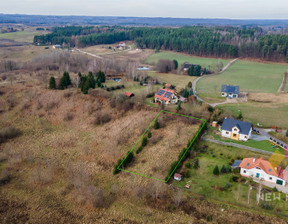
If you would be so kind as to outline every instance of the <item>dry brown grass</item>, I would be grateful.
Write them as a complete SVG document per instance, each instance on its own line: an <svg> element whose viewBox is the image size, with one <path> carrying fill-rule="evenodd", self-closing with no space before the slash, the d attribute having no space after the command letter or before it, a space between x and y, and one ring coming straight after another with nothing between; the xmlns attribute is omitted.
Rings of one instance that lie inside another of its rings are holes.
<svg viewBox="0 0 288 224"><path fill-rule="evenodd" d="M269 103L275 103L284 104L288 104L288 93L282 94L264 93L249 93L249 100L258 102Z"/></svg>

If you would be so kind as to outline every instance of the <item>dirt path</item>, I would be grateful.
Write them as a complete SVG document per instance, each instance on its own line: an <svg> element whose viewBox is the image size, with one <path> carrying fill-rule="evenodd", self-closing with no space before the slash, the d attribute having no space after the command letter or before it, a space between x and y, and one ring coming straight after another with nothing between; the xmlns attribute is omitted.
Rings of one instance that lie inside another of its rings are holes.
<svg viewBox="0 0 288 224"><path fill-rule="evenodd" d="M197 99L198 100L204 102L213 107L218 106L216 105L230 103L232 102L227 102L227 101L220 103L216 103L212 104L207 102L196 95L196 86L198 81L205 76L206 76L206 75L198 77L194 81L193 79L192 86L193 92L195 96ZM214 74L208 75L211 76L217 75L221 74L227 70L234 62L238 60L238 58L234 59L227 63L227 65L219 72ZM234 103L233 101L232 103Z"/></svg>
<svg viewBox="0 0 288 224"><path fill-rule="evenodd" d="M81 53L94 57L101 59L102 59L104 58L100 56L110 55L117 54L118 54L132 50L132 48L133 47L129 46L129 49L121 51L122 52L116 52L103 54L99 55L87 52L77 48L74 49L78 51Z"/></svg>

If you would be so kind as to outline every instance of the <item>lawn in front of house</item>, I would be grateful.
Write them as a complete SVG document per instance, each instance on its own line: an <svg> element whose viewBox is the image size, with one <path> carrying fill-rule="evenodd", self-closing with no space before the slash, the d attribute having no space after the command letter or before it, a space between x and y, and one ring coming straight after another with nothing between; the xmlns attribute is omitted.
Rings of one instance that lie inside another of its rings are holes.
<svg viewBox="0 0 288 224"><path fill-rule="evenodd" d="M206 142L201 142L198 148L201 148L205 145L207 149L198 154L195 158L187 160L184 164L182 169L180 172L184 174L188 169L192 175L187 178L185 177L181 182L173 181L173 185L183 188L188 183L191 187L186 190L187 195L196 194L202 195L206 198L217 200L222 202L226 202L233 205L238 205L267 212L257 205L256 197L258 184L252 181L253 188L250 197L250 202L248 205L248 199L249 183L247 178L241 177L239 173L222 173L219 175L214 175L213 170L217 164L220 170L223 165L228 166L232 159L241 159L247 157L257 157L255 158L263 157L268 160L268 156L229 146L224 146ZM273 207L272 212L280 208L283 214L288 211L288 204L282 200L280 201L275 201L269 202ZM189 162L193 164L193 161L197 158L199 161L199 169L185 167L185 163ZM238 176L240 182L233 182L230 178L234 176ZM282 195L284 199L286 195Z"/></svg>

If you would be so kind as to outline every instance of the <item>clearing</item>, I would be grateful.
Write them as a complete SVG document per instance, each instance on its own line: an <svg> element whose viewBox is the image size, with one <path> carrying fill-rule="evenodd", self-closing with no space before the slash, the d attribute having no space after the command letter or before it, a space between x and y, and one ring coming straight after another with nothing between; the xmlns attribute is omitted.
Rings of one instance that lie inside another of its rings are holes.
<svg viewBox="0 0 288 224"><path fill-rule="evenodd" d="M47 31L37 32L21 31L17 31L19 32L16 32L0 34L0 38L9 39L19 42L24 42L33 43L34 37L36 35L43 35L48 33Z"/></svg>

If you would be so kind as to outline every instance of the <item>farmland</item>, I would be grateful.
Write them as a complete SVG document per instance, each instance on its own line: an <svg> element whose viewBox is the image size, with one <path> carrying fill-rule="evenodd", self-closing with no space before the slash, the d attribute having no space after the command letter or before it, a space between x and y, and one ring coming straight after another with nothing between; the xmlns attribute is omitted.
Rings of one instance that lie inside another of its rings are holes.
<svg viewBox="0 0 288 224"><path fill-rule="evenodd" d="M146 59L146 63L151 64L157 64L157 63L160 59L177 60L180 66L186 62L194 64L198 64L202 66L203 67L207 67L205 68L209 69L209 65L211 70L215 69L215 64L219 63L217 62L222 62L224 66L230 61L227 59L208 58L206 57L198 57L185 54L172 52L168 51L164 51L162 52L153 54Z"/></svg>
<svg viewBox="0 0 288 224"><path fill-rule="evenodd" d="M245 92L273 93L276 93L279 88L283 78L283 74L287 69L287 65L283 64L262 63L250 61L238 60L227 69L223 74L212 76L208 76L201 78L197 84L197 93L221 93L221 84L240 85L240 91Z"/></svg>
<svg viewBox="0 0 288 224"><path fill-rule="evenodd" d="M37 35L47 34L47 32L35 32L23 31L19 31L17 32L16 32L0 34L0 38L6 39L10 39L19 42L24 42L33 43L34 36Z"/></svg>

